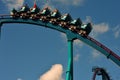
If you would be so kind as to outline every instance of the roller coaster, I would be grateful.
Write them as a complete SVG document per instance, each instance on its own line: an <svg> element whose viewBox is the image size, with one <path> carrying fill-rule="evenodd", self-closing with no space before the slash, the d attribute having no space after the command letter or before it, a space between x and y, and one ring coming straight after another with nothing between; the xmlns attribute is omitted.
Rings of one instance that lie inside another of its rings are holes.
<svg viewBox="0 0 120 80"><path fill-rule="evenodd" d="M30 8L26 5L23 5L20 10L16 10L14 9L10 12L12 13L7 15L5 14L1 14L0 17L0 31L1 33L1 28L3 24L10 23L16 23L29 24L41 26L53 29L66 34L67 35L68 43L68 67L66 73L66 80L73 80L73 41L76 39L80 40L90 46L102 53L102 54L106 56L106 58L111 60L120 67L120 56L119 56L111 50L104 45L99 42L91 37L89 35L92 29L92 27L91 23L83 24L79 17L77 20L73 20L69 13L63 15L56 9L52 11L51 11L49 7L46 7L42 10L40 10L39 6L38 8L35 2L34 5L32 8ZM94 68L93 72L94 70L93 80L95 80L95 77L98 75L102 76L102 80L110 80L110 79L106 71L102 68L96 67L98 68Z"/></svg>

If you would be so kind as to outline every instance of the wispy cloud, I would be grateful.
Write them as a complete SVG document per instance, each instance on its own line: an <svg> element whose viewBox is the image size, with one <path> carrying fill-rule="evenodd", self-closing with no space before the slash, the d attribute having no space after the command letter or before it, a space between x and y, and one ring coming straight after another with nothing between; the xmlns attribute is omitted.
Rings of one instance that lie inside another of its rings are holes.
<svg viewBox="0 0 120 80"><path fill-rule="evenodd" d="M56 2L60 4L66 5L79 6L83 4L84 0L56 0L53 2Z"/></svg>
<svg viewBox="0 0 120 80"><path fill-rule="evenodd" d="M77 39L74 41L74 46L82 47L84 45L83 42Z"/></svg>
<svg viewBox="0 0 120 80"><path fill-rule="evenodd" d="M19 80L23 80L20 78L16 79Z"/></svg>
<svg viewBox="0 0 120 80"><path fill-rule="evenodd" d="M97 58L100 57L100 52L96 51L98 50L93 50L92 52L92 56L93 58Z"/></svg>
<svg viewBox="0 0 120 80"><path fill-rule="evenodd" d="M73 59L75 62L79 60L80 56L80 54L76 54Z"/></svg>
<svg viewBox="0 0 120 80"><path fill-rule="evenodd" d="M67 37L65 33L60 33L61 39L62 37L63 42L67 43Z"/></svg>
<svg viewBox="0 0 120 80"><path fill-rule="evenodd" d="M105 23L101 23L99 24L95 24L93 27L94 31L100 33L100 34L103 33L107 32L109 29L109 25Z"/></svg>
<svg viewBox="0 0 120 80"><path fill-rule="evenodd" d="M19 8L23 5L24 1L25 0L2 0L8 8L10 11L13 7L14 8L18 9Z"/></svg>
<svg viewBox="0 0 120 80"><path fill-rule="evenodd" d="M50 70L49 70L44 74L41 76L39 80L63 80L62 76L63 70L63 68L61 64L56 64L52 66Z"/></svg>
<svg viewBox="0 0 120 80"><path fill-rule="evenodd" d="M118 25L114 28L113 29L114 37L117 38L120 36L120 25Z"/></svg>
<svg viewBox="0 0 120 80"><path fill-rule="evenodd" d="M109 24L108 24L104 22L102 23L94 24L93 27L93 29L90 36L94 37L98 37L100 35L109 31Z"/></svg>

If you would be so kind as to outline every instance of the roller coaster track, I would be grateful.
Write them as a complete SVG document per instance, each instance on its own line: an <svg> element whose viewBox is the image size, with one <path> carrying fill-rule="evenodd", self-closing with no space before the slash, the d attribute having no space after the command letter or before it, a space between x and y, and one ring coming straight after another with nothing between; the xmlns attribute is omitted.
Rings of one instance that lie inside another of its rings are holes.
<svg viewBox="0 0 120 80"><path fill-rule="evenodd" d="M102 53L102 54L106 56L107 59L110 59L116 64L120 67L120 56L119 56L111 50L104 45L99 42L91 37L90 36L86 36L84 37L79 34L72 31L61 26L52 24L53 23L46 22L40 21L42 20L36 20L28 19L16 18L16 19L9 17L12 15L0 15L0 35L1 33L1 28L3 24L12 23L16 23L29 24L36 25L44 27L53 29L66 34L67 35L68 43L68 47L69 45L68 50L69 55L68 66L68 70L66 72L67 75L66 80L73 80L73 60L72 56L73 58L73 53L72 46L73 46L72 42L76 39L78 39L90 46ZM104 76L105 74L105 78L106 77L105 73L105 71L103 69L99 68L97 69L96 70L94 74L93 80L95 80L95 77L98 71L101 71L104 75L101 76ZM105 79L102 80L110 80L108 77L108 79L106 78Z"/></svg>
<svg viewBox="0 0 120 80"><path fill-rule="evenodd" d="M97 76L98 74L98 76L102 76L102 80L111 80L110 77L104 68L102 68L96 67L98 68L94 68L93 71L94 72L92 80L95 80Z"/></svg>
<svg viewBox="0 0 120 80"><path fill-rule="evenodd" d="M65 29L60 26L51 24L52 23L46 23L39 20L34 21L36 20L27 19L23 19L17 18L19 19L15 19L8 17L11 15L0 15L0 26L2 26L2 24L7 23L22 23L31 24L38 25L46 27L57 30L61 32L66 33L69 37L70 35L71 39L78 39L89 45L95 49L99 51L103 54L109 59L110 59L114 62L120 67L120 57L111 50L96 40L89 36L85 37L82 37L82 36L71 31L67 29Z"/></svg>

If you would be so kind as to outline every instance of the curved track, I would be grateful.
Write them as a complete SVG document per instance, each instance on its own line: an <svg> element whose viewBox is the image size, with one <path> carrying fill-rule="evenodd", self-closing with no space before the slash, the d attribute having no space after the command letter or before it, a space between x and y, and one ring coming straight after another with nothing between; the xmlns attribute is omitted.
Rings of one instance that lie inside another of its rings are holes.
<svg viewBox="0 0 120 80"><path fill-rule="evenodd" d="M9 23L21 23L30 24L37 25L53 29L61 32L66 34L69 40L72 39L70 40L78 39L85 43L89 45L103 54L109 59L110 59L114 62L120 67L120 57L111 50L96 40L89 36L85 37L83 37L80 35L71 31L68 29L66 29L58 25L54 25L48 22L44 22L40 20L25 19L21 19L21 18L16 19L10 18L10 15L0 15L0 27L2 27L2 24Z"/></svg>
<svg viewBox="0 0 120 80"><path fill-rule="evenodd" d="M92 80L96 80L97 75L100 76L102 76L102 80L111 80L108 74L105 69L97 67L98 68L94 68L93 70L94 72Z"/></svg>

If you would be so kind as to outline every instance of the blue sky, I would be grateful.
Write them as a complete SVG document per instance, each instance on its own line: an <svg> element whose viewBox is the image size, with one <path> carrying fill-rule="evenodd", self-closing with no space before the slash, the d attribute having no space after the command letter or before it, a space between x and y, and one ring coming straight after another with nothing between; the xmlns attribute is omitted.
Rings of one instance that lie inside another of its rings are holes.
<svg viewBox="0 0 120 80"><path fill-rule="evenodd" d="M57 71L58 68L62 70L59 75L62 73L62 80L65 80L67 65L68 56L67 53L67 45L66 36L63 34L57 31L39 26L24 24L4 24L2 27L1 39L0 44L0 80L38 80L42 75L48 71L47 76L51 72L53 68ZM119 11L120 4L119 6L120 1L118 0L64 0L37 0L37 2L38 6L42 9L44 5L50 5L52 9L56 8L59 9L62 14L66 13L70 13L73 19L80 18L84 22L82 23L92 22L93 24L93 29L91 33L89 35L105 45L112 50L117 54L120 56L120 9ZM105 68L108 72L112 79L116 80L120 80L120 67L119 67L110 60L106 59L106 57L97 51L86 44L85 44L80 41L76 40L74 43L74 80L91 80L93 74L92 72L92 68L93 66L97 66ZM18 10L23 3L28 3L32 8L34 0L1 0L0 3L0 14L9 14L11 9L14 7Z"/></svg>

